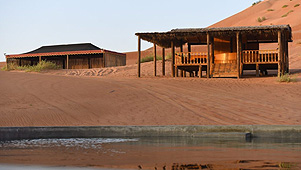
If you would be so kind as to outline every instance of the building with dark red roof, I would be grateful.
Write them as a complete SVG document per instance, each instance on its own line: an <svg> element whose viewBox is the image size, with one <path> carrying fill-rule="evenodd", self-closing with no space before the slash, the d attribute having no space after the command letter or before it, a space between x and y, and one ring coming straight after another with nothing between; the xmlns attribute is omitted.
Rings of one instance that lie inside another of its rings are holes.
<svg viewBox="0 0 301 170"><path fill-rule="evenodd" d="M26 53L20 54L6 55L7 64L15 64L19 66L32 65L36 65L40 61L44 60L54 62L59 66L64 69L82 69L97 68L118 66L122 66L126 65L126 56L125 54L102 49L90 43L82 43L80 44L53 45L51 46L43 46L35 50Z"/></svg>

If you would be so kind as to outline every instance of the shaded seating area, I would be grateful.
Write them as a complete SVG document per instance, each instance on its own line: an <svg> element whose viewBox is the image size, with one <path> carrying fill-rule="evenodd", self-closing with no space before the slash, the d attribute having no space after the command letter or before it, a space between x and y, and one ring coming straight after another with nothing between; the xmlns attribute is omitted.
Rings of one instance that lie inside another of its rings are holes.
<svg viewBox="0 0 301 170"><path fill-rule="evenodd" d="M163 60L162 69L163 75L165 75L165 48L171 48L171 76L174 77L181 76L185 77L186 73L189 72L189 75L194 76L203 77L202 73L206 72L206 78L217 77L235 77L239 78L244 75L244 71L251 70L256 71L256 76L260 76L260 72L267 74L267 70L277 70L278 76L289 72L288 42L292 42L292 33L290 25L271 25L267 26L232 27L210 28L176 29L166 32L135 33L138 38L138 70L137 74L140 78L141 67L140 63L141 59L141 40L145 40L154 44L154 76L157 76L156 57L156 49L158 45L163 48L162 56ZM276 48L266 49L261 49L261 46L270 43L276 44ZM193 46L202 46L201 51L193 51L191 50ZM184 46L187 46L187 52L182 51ZM175 52L176 47L180 48L180 52Z"/></svg>

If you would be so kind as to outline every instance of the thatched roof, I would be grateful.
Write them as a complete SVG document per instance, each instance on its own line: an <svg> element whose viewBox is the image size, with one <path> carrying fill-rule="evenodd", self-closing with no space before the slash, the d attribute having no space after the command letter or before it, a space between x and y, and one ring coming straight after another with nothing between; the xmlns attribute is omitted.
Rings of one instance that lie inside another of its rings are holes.
<svg viewBox="0 0 301 170"><path fill-rule="evenodd" d="M176 46L180 46L186 43L206 44L207 38L207 32L212 36L223 39L226 39L235 36L238 31L250 41L267 42L277 42L277 33L279 30L284 32L287 40L291 42L292 38L291 27L288 25L270 25L268 26L254 26L232 27L208 28L200 28L178 29L174 29L170 31L166 32L160 32L138 33L134 34L141 37L140 38L149 42L154 43L160 46L167 48L171 47L172 40Z"/></svg>

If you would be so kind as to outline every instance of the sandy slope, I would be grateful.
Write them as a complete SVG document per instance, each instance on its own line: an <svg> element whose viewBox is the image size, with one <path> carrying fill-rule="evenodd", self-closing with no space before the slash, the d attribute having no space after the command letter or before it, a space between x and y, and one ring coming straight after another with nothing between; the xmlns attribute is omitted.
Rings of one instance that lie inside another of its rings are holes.
<svg viewBox="0 0 301 170"><path fill-rule="evenodd" d="M274 77L266 78L250 78L238 80L234 79L208 79L186 78L136 78L127 74L129 68L125 68L117 74L112 73L107 76L97 77L73 76L62 76L54 74L67 74L59 71L42 74L37 73L9 72L0 71L0 126L50 126L113 125L219 125L242 124L281 124L300 125L301 119L301 88L300 75L298 83L277 83ZM149 67L152 65L147 63L142 67Z"/></svg>
<svg viewBox="0 0 301 170"><path fill-rule="evenodd" d="M217 23L208 27L220 27L243 26L248 26L271 25L277 25L288 24L292 27L293 35L293 41L295 42L289 44L290 66L294 69L301 69L301 18L300 20L301 12L301 0L265 0L256 5L250 7L246 9L241 12L227 18ZM134 64L137 59L137 52L128 52L127 55L127 60L129 64ZM152 48L142 51L142 56L146 56L152 54ZM256 21L259 18L265 17L267 20L260 22ZM202 51L206 49L197 48L196 49L192 49L192 51ZM281 17L290 11L294 11L287 15L287 17ZM296 7L294 6L300 3L300 6ZM283 8L284 5L289 5L285 8ZM161 55L161 52L159 50L158 55ZM166 53L171 53L168 49ZM273 11L267 10L272 9ZM185 50L187 50L186 47L185 45Z"/></svg>
<svg viewBox="0 0 301 170"><path fill-rule="evenodd" d="M0 62L0 69L6 65L6 62Z"/></svg>

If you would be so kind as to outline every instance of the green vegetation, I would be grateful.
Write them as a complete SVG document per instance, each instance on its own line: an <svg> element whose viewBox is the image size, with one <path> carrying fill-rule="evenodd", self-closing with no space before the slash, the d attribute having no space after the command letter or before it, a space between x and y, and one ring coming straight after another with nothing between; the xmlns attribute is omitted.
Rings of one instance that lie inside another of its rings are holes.
<svg viewBox="0 0 301 170"><path fill-rule="evenodd" d="M297 82L296 77L293 77L287 73L283 75L282 75L278 78L278 82L296 82L296 80Z"/></svg>
<svg viewBox="0 0 301 170"><path fill-rule="evenodd" d="M296 7L300 6L300 4L296 4L296 5L293 6Z"/></svg>
<svg viewBox="0 0 301 170"><path fill-rule="evenodd" d="M149 55L141 59L141 63L153 61L153 56L151 55ZM159 57L157 55L157 61Z"/></svg>
<svg viewBox="0 0 301 170"><path fill-rule="evenodd" d="M267 20L266 17L258 17L257 21L259 22L263 22L263 21Z"/></svg>
<svg viewBox="0 0 301 170"><path fill-rule="evenodd" d="M39 72L45 70L57 69L61 68L54 63L52 62L43 61L39 62L37 65L31 66L28 65L24 66L18 66L12 63L8 64L7 68L6 66L5 66L1 69L6 71L15 70L20 70L28 72Z"/></svg>
<svg viewBox="0 0 301 170"><path fill-rule="evenodd" d="M283 5L282 8L284 8L288 7L288 5Z"/></svg>
<svg viewBox="0 0 301 170"><path fill-rule="evenodd" d="M283 15L282 17L287 17L290 13L294 12L294 10L290 10L290 11Z"/></svg>
<svg viewBox="0 0 301 170"><path fill-rule="evenodd" d="M266 11L274 11L274 9L269 9Z"/></svg>
<svg viewBox="0 0 301 170"><path fill-rule="evenodd" d="M261 2L261 0L255 2L251 5L253 6Z"/></svg>
<svg viewBox="0 0 301 170"><path fill-rule="evenodd" d="M294 164L293 164L289 162L282 162L280 163L279 164L279 168L281 168L290 169L294 167Z"/></svg>
<svg viewBox="0 0 301 170"><path fill-rule="evenodd" d="M141 63L153 61L154 57L153 55L147 55L147 56L141 59ZM171 59L171 54L167 54L165 57L165 60L170 59ZM162 57L161 56L157 56L157 60L162 60Z"/></svg>

